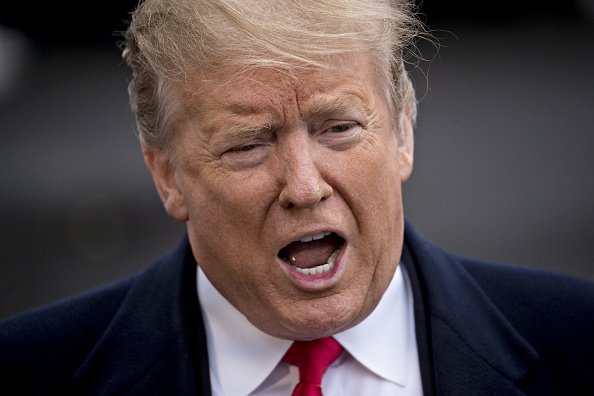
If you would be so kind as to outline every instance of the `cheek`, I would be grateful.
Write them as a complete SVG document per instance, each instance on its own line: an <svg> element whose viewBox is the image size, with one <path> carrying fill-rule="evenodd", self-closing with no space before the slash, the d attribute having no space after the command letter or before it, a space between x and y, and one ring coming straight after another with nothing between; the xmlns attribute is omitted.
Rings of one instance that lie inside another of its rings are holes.
<svg viewBox="0 0 594 396"><path fill-rule="evenodd" d="M367 217L371 216L375 218L379 216L385 220L400 210L401 188L398 160L390 147L375 146L370 148L364 148L355 155L350 156L337 167L337 172L341 173L343 181L342 189L350 201L349 205L357 216ZM359 222L365 219L359 218Z"/></svg>
<svg viewBox="0 0 594 396"><path fill-rule="evenodd" d="M189 176L184 184L184 195L190 214L189 222L206 228L221 229L228 233L243 234L245 230L255 226L264 214L271 195L267 190L271 184L266 182L266 178L256 174L242 177L232 174L223 174L222 172L205 169Z"/></svg>
<svg viewBox="0 0 594 396"><path fill-rule="evenodd" d="M189 214L187 226L196 259L210 277L221 276L220 284L224 286L239 279L246 280L248 276L246 262L263 263L268 250L264 226L269 207L274 198L274 192L270 190L272 184L264 173L253 174L248 177L239 177L231 173L225 174L206 170L202 170L186 178L187 183L184 184ZM227 294L242 285L236 283ZM211 279L215 284L217 279Z"/></svg>

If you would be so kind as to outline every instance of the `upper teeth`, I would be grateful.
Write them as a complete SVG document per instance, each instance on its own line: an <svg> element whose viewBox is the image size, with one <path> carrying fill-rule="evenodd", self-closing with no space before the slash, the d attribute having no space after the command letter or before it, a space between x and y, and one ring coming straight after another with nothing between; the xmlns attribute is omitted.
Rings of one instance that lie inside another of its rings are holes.
<svg viewBox="0 0 594 396"><path fill-rule="evenodd" d="M300 242L309 242L313 240L318 240L323 238L331 234L331 232L322 232L314 235L306 236L305 236L299 239Z"/></svg>

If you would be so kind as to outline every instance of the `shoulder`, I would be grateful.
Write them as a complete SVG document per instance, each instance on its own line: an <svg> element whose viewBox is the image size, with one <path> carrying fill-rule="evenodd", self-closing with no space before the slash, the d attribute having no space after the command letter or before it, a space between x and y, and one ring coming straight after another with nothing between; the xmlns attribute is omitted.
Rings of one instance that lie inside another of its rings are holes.
<svg viewBox="0 0 594 396"><path fill-rule="evenodd" d="M458 258L462 264L505 318L513 327L534 349L539 357L541 377L552 383L552 378L561 377L566 381L571 378L564 387L573 387L577 390L592 389L594 385L591 374L591 363L594 357L594 283L561 274L500 264L482 262L465 258ZM533 383L543 382L535 379L536 375L531 378Z"/></svg>
<svg viewBox="0 0 594 396"><path fill-rule="evenodd" d="M578 317L594 317L594 283L559 273L522 267L504 263L495 263L448 252L426 240L423 236L407 223L406 228L406 243L418 263L423 266L425 278L430 278L437 285L444 285L444 287L458 287L463 283L472 283L484 292L497 307L506 312L521 312L528 317L535 314L541 314L543 318Z"/></svg>
<svg viewBox="0 0 594 396"><path fill-rule="evenodd" d="M111 317L133 282L134 276L73 296L68 297L40 307L25 311L10 317L0 322L0 341L4 342L8 340L16 341L38 332L43 328L43 335L47 337L64 338L72 331L82 334L87 334L84 330L91 330L100 331L101 323Z"/></svg>
<svg viewBox="0 0 594 396"><path fill-rule="evenodd" d="M533 300L554 303L558 296L561 304L563 300L582 299L588 301L594 298L594 283L565 274L537 269L523 267L502 263L496 263L455 255L456 258L472 276L475 280L485 287L488 292L493 293L500 291L518 290L521 294L529 294Z"/></svg>
<svg viewBox="0 0 594 396"><path fill-rule="evenodd" d="M79 295L60 300L56 302L12 316L0 322L0 377L5 384L21 382L23 386L34 386L42 389L44 383L54 383L67 382L76 368L90 351L104 332L123 301L131 286L137 277L133 276Z"/></svg>
<svg viewBox="0 0 594 396"><path fill-rule="evenodd" d="M563 348L579 340L593 339L592 332L594 328L594 283L563 274L519 267L505 264L493 263L457 256L458 260L493 302L516 326L519 331L533 339L545 339Z"/></svg>
<svg viewBox="0 0 594 396"><path fill-rule="evenodd" d="M485 296L490 303L506 317L519 332L534 340L545 340L565 347L570 342L592 339L591 331L594 327L594 283L559 273L522 267L505 263L495 263L448 252L429 242L408 224L409 244L412 244L418 261L424 266L425 279L433 283L435 289L454 289L446 294L452 299L461 295L461 290L474 290ZM440 297L447 295L443 292Z"/></svg>
<svg viewBox="0 0 594 396"><path fill-rule="evenodd" d="M526 364L531 368L528 376L523 378L525 388L534 390L533 394L557 394L550 389L594 389L591 376L591 363L594 359L594 283L561 274L484 261L447 252L429 242L408 225L405 253L410 256L413 269L419 273L421 285L431 320L431 330L436 344L440 341L452 343L446 346L434 345L435 349L447 350L449 354L440 356L448 364L460 363L460 349L449 348L453 345L470 349L493 367L509 369L516 380L521 373L518 369ZM457 344L451 340L462 341Z"/></svg>
<svg viewBox="0 0 594 396"><path fill-rule="evenodd" d="M108 392L130 394L131 387L144 390L138 394L154 391L155 386L175 385L192 387L192 383L182 381L193 368L189 360L198 359L196 350L206 356L201 344L204 334L199 332L201 321L195 286L195 264L188 242L185 238L179 245L140 273L88 292L19 314L0 322L0 381L6 387L16 386L24 394L62 395L71 393L82 394Z"/></svg>

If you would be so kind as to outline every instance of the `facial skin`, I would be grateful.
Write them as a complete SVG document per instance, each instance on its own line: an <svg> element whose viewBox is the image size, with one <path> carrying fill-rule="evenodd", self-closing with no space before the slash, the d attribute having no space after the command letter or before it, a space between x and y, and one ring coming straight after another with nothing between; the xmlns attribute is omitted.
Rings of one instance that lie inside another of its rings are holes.
<svg viewBox="0 0 594 396"><path fill-rule="evenodd" d="M390 113L368 58L362 54L341 58L331 70L313 69L301 72L294 78L269 69L257 69L247 76L227 73L197 85L185 85L180 93L186 106L186 115L178 125L173 143L174 161L169 165L167 153L144 148L145 159L167 211L176 220L186 222L190 241L196 260L215 287L260 330L280 338L305 340L323 337L345 330L360 322L374 309L390 282L400 258L403 236L401 185L412 172L412 126L406 109L400 123L398 116ZM279 251L293 241L323 232L331 232L345 240L332 270L319 275L303 275L279 257Z"/></svg>

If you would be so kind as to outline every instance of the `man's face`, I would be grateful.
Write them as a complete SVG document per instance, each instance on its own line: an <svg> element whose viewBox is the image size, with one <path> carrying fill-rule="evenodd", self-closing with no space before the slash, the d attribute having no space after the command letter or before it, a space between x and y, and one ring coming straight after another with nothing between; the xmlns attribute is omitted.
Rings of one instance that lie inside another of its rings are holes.
<svg viewBox="0 0 594 396"><path fill-rule="evenodd" d="M227 74L227 80L219 78L184 87L183 96L187 115L177 130L173 148L176 154L172 167L166 165L165 154L145 150L145 156L167 210L177 220L186 221L192 250L198 263L215 287L257 327L268 334L287 339L314 339L344 330L361 321L375 308L392 277L400 257L403 237L401 186L412 170L412 132L408 120L404 122L403 138L399 139L399 123L390 111L366 56L342 57L339 66L331 70L308 70L293 78L271 69L259 69L248 75Z"/></svg>

